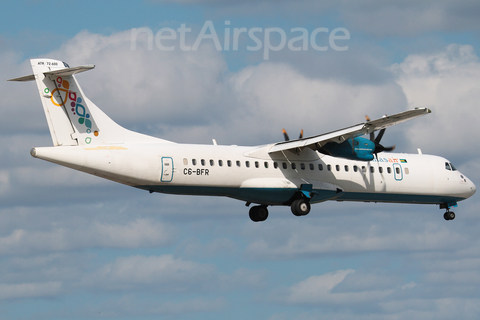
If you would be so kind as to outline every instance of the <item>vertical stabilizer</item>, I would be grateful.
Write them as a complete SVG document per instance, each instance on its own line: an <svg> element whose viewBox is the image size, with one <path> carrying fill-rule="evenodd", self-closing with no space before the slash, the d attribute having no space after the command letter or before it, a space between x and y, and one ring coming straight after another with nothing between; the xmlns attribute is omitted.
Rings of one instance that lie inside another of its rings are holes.
<svg viewBox="0 0 480 320"><path fill-rule="evenodd" d="M34 75L13 79L11 81L26 81L35 80L37 85L54 145L60 146L115 144L130 142L168 142L168 141L133 132L120 126L113 121L85 96L76 79L74 74L93 69L94 65L79 66L71 68L64 62L51 59L30 59Z"/></svg>

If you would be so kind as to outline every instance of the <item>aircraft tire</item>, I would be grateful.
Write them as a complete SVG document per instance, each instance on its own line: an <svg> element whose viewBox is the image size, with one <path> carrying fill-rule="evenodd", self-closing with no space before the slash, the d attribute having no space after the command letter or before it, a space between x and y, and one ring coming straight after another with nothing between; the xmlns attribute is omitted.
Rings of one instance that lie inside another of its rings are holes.
<svg viewBox="0 0 480 320"><path fill-rule="evenodd" d="M249 215L251 220L255 222L260 222L265 221L268 217L268 210L266 206L253 206L249 211Z"/></svg>
<svg viewBox="0 0 480 320"><path fill-rule="evenodd" d="M444 219L448 221L451 220L455 219L455 213L450 211L446 211L448 212L445 212L444 217Z"/></svg>
<svg viewBox="0 0 480 320"><path fill-rule="evenodd" d="M294 201L293 202L291 205L291 209L292 213L296 216L302 216L307 215L310 211L311 207L308 201L307 201L303 199L299 199Z"/></svg>

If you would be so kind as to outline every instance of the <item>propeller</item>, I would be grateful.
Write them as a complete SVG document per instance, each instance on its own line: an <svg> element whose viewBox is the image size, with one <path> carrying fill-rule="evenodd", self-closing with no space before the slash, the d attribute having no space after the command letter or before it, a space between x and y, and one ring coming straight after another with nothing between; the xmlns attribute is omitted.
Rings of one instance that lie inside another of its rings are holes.
<svg viewBox="0 0 480 320"><path fill-rule="evenodd" d="M374 132L370 132L370 140L375 143L375 148L373 152L374 153L376 158L378 159L378 158L377 154L384 151L389 152L394 150L395 149L395 145L388 147L384 147L384 146L380 144L380 142L386 130L384 127L383 129L381 129L376 138ZM365 117L367 122L371 120L370 119L367 114Z"/></svg>
<svg viewBox="0 0 480 320"><path fill-rule="evenodd" d="M282 129L282 131L284 135L285 141L289 141L290 140L287 132L285 129ZM303 130L302 128L299 136L299 139L302 139L303 137Z"/></svg>

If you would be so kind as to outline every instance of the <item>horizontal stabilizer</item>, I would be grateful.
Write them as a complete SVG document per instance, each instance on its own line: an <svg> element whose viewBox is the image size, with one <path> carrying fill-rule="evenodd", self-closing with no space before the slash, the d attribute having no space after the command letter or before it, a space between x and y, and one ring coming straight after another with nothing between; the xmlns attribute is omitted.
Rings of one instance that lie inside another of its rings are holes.
<svg viewBox="0 0 480 320"><path fill-rule="evenodd" d="M45 75L49 75L60 76L64 77L79 73L93 69L96 65L85 65L83 66L79 66L71 68L67 68L63 69L44 72Z"/></svg>
<svg viewBox="0 0 480 320"><path fill-rule="evenodd" d="M9 81L19 81L23 82L28 81L34 81L35 79L35 78L34 74L30 75L17 78L6 80Z"/></svg>
<svg viewBox="0 0 480 320"><path fill-rule="evenodd" d="M44 72L44 75L62 76L64 77L79 73L93 69L96 65L83 65L85 66L80 66L71 68L67 68L63 69ZM35 75L33 74L31 75L25 76L17 78L6 80L9 81L19 81L23 82L36 80L35 79Z"/></svg>

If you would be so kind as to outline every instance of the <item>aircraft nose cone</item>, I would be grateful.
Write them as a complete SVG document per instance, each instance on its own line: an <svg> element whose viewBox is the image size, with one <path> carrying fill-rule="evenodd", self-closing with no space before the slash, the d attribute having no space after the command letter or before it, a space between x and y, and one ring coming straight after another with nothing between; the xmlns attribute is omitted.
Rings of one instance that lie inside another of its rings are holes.
<svg viewBox="0 0 480 320"><path fill-rule="evenodd" d="M475 194L476 190L476 187L474 183L472 181L471 183L471 187L470 185L471 192L470 196L473 196L471 195Z"/></svg>

